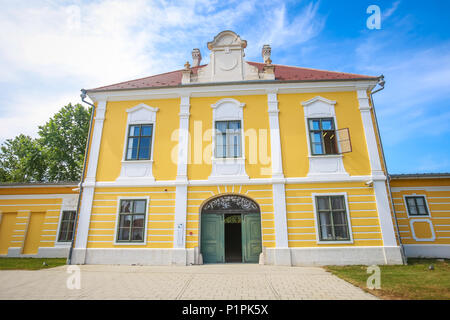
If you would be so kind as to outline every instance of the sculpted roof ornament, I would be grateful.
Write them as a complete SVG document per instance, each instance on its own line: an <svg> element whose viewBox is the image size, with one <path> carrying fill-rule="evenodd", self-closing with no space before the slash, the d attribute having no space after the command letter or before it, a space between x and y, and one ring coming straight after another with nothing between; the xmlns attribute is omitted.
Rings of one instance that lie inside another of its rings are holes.
<svg viewBox="0 0 450 320"><path fill-rule="evenodd" d="M221 49L227 47L238 47L243 49L247 47L247 42L246 40L242 40L239 35L238 36L235 32L228 30L221 32L214 37L213 41L207 43L207 45L208 49L212 50L217 49Z"/></svg>

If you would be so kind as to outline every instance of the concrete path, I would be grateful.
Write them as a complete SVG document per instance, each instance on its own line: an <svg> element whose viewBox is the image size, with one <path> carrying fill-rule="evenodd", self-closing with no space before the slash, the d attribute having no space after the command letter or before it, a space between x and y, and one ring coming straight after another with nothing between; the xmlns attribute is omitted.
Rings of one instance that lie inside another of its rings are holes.
<svg viewBox="0 0 450 320"><path fill-rule="evenodd" d="M68 285L73 288L77 286L76 273L67 273L67 266L37 271L0 271L0 299L159 299L204 300L208 299L233 300L293 299L297 300L308 299L376 299L375 297L327 272L321 268L303 267L285 267L235 264L210 265L179 267L84 265L80 267L80 288L68 289Z"/></svg>

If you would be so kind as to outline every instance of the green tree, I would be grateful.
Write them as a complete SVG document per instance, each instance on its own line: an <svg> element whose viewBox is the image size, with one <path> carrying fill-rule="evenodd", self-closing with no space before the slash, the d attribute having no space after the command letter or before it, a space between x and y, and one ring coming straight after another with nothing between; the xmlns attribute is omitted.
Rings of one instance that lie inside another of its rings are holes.
<svg viewBox="0 0 450 320"><path fill-rule="evenodd" d="M32 182L41 181L44 179L45 167L45 162L41 147L37 141L29 136L21 134L13 139L7 139L0 148L0 180L6 182Z"/></svg>
<svg viewBox="0 0 450 320"><path fill-rule="evenodd" d="M59 110L50 120L38 129L39 138L35 139L21 134L13 139L6 140L0 148L0 182L41 182L78 181L81 174L89 125L91 108L87 109L80 104L68 104Z"/></svg>
<svg viewBox="0 0 450 320"><path fill-rule="evenodd" d="M73 105L69 104L60 109L45 125L39 127L39 133L40 138L37 139L42 149L45 158L46 172L45 176L47 181L79 181L82 169L91 111L85 108L80 104Z"/></svg>

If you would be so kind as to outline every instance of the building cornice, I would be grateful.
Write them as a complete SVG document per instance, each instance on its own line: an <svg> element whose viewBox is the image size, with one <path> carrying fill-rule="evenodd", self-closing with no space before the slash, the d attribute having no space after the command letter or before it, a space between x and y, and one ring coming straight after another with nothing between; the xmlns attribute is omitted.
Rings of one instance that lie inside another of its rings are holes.
<svg viewBox="0 0 450 320"><path fill-rule="evenodd" d="M341 80L287 81L258 80L254 81L221 82L201 83L183 85L159 87L130 89L117 89L106 91L87 90L89 96L94 102L101 101L117 101L180 98L182 96L200 97L217 96L250 95L263 95L270 91L276 90L278 94L299 93L324 92L336 92L361 90L363 88L370 90L376 86L378 80L363 78L359 79Z"/></svg>

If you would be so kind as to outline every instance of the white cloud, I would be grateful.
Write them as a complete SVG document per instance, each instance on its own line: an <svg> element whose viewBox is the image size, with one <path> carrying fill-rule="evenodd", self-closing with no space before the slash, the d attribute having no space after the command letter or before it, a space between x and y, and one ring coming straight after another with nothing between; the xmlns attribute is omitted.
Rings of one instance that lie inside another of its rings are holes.
<svg viewBox="0 0 450 320"><path fill-rule="evenodd" d="M0 143L20 133L36 134L38 125L42 124L63 105L79 101L79 89L101 86L182 68L186 60L190 60L190 51L195 47L206 48L206 44L216 33L226 29L231 29L242 35L249 43L247 58L259 58L262 42L272 41L273 46L281 46L309 39L320 31L320 24L314 21L317 15L318 5L309 4L296 16L288 19L284 3L272 11L270 1L233 1L229 2L200 0L177 2L134 0L64 1L43 0L23 3L0 0L0 30L0 98L4 101L0 105L0 110L4 110L0 116ZM207 52L203 52L205 63L208 59Z"/></svg>

